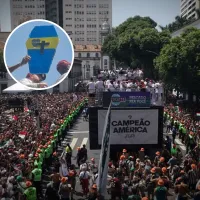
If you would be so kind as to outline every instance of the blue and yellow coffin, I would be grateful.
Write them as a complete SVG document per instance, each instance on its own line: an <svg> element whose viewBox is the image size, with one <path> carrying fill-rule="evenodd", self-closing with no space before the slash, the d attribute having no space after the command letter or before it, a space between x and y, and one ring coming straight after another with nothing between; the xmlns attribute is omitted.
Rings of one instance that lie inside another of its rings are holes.
<svg viewBox="0 0 200 200"><path fill-rule="evenodd" d="M35 26L33 30L32 30L26 43L28 54L31 58L29 62L29 70L31 74L45 74L49 72L56 50L59 40L57 33L54 27L55 26L49 25L51 26Z"/></svg>

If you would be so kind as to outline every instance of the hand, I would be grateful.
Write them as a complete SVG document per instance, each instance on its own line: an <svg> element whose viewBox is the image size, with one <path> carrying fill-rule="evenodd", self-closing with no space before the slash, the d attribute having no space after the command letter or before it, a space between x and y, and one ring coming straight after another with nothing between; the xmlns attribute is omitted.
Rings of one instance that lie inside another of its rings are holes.
<svg viewBox="0 0 200 200"><path fill-rule="evenodd" d="M39 83L39 87L42 88L48 87L49 86L45 83Z"/></svg>
<svg viewBox="0 0 200 200"><path fill-rule="evenodd" d="M26 64L30 61L31 57L29 56L25 56L22 60L20 64L22 66Z"/></svg>

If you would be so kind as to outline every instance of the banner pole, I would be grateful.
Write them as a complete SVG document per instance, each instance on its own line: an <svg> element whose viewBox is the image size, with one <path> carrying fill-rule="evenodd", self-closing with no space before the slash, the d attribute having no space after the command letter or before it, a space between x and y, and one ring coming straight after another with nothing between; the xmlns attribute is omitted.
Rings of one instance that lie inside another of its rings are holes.
<svg viewBox="0 0 200 200"><path fill-rule="evenodd" d="M106 115L105 122L103 132L102 142L101 149L100 157L98 177L98 182L97 184L98 188L98 192L103 196L105 195L106 191L107 181L108 165L110 154L110 126L111 108L111 101Z"/></svg>

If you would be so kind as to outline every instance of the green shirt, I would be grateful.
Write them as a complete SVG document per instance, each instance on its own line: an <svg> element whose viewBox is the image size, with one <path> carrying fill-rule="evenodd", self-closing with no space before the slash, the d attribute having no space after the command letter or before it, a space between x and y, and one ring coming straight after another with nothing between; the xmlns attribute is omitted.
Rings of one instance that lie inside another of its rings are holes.
<svg viewBox="0 0 200 200"><path fill-rule="evenodd" d="M49 158L51 154L50 153L50 149L48 147L45 151L45 158Z"/></svg>
<svg viewBox="0 0 200 200"><path fill-rule="evenodd" d="M33 181L41 181L42 174L42 170L38 168L35 168L32 172L33 176L34 174Z"/></svg>
<svg viewBox="0 0 200 200"><path fill-rule="evenodd" d="M36 160L35 159L34 166L38 166L39 169L42 169L42 162L39 161L39 162Z"/></svg>
<svg viewBox="0 0 200 200"><path fill-rule="evenodd" d="M24 191L24 195L25 195L27 200L37 200L36 188L34 187L30 187L28 188Z"/></svg>

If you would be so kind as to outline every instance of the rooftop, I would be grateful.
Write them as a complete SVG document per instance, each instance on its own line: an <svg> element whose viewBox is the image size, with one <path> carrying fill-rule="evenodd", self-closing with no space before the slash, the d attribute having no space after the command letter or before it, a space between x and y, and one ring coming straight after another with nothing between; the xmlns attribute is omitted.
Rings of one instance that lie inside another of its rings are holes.
<svg viewBox="0 0 200 200"><path fill-rule="evenodd" d="M100 52L102 47L101 45L74 45L74 48L75 52Z"/></svg>

